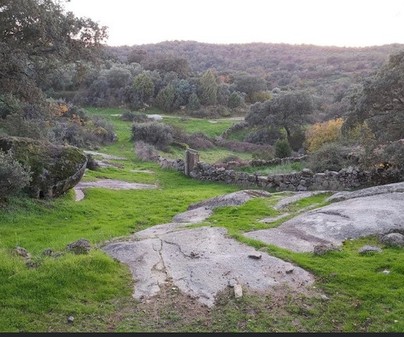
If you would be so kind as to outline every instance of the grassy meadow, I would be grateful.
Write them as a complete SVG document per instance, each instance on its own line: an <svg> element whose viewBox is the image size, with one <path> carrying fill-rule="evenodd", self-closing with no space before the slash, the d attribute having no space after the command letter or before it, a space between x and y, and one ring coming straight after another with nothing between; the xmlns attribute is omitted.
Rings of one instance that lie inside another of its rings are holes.
<svg viewBox="0 0 404 337"><path fill-rule="evenodd" d="M130 137L131 123L119 119L120 109L87 108L89 113L105 117L115 125L118 141L97 151L126 158L114 161L120 168L102 168L96 171L87 170L83 180L92 180L109 178L141 183L157 184L156 190L113 190L93 188L85 189L85 199L76 203L73 190L55 200L34 200L22 198L11 198L8 203L0 206L0 332L404 332L404 250L384 246L382 254L358 255L358 249L365 244L378 244L374 237L346 241L341 250L318 256L308 253L295 253L243 237L243 232L277 226L306 207L325 205L326 194L317 195L300 201L281 211L272 208L288 192L275 193L269 198L252 200L241 206L218 208L203 225L225 227L233 238L303 267L316 276L316 288L324 292L324 297L293 296L289 293L260 295L246 292L241 300L237 300L226 291L220 295L214 308L199 312L177 293L169 294L168 300L155 305L144 305L132 299L133 281L128 268L105 254L99 247L105 242L159 224L170 222L175 214L185 211L190 204L204 199L239 190L237 186L196 181L171 170L163 170L154 163L140 161L136 158ZM211 136L220 134L234 122L222 120L215 122L194 119L184 120L179 117L163 119L168 123L181 127L187 132L203 132ZM94 249L87 255L75 255L65 250L68 244L81 238L89 239ZM25 247L32 256L33 265L28 267L22 257L14 255L15 246ZM287 211L288 216L269 225L258 222L264 217L280 215ZM216 149L200 156L213 161L228 154ZM54 253L49 257L42 252L50 248ZM74 317L73 323L66 322L69 315Z"/></svg>

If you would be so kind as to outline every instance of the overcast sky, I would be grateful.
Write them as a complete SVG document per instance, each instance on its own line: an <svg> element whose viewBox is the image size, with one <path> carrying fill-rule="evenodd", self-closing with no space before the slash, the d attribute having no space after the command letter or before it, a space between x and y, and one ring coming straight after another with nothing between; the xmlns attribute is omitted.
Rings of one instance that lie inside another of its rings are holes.
<svg viewBox="0 0 404 337"><path fill-rule="evenodd" d="M237 43L260 42L355 47L379 45L394 43L404 43L404 0L234 0L71 0L65 6L66 10L73 11L77 16L90 18L102 25L108 26L109 37L107 44L112 46L129 45L137 45L177 40L188 40L211 43Z"/></svg>

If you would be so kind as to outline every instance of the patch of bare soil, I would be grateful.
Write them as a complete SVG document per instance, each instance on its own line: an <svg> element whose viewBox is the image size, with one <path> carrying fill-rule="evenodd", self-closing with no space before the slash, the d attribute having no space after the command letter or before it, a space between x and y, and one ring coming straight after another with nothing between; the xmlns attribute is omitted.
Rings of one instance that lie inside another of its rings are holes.
<svg viewBox="0 0 404 337"><path fill-rule="evenodd" d="M209 331L211 324L211 309L201 303L197 300L181 292L172 282L168 281L163 285L161 285L161 289L158 294L138 304L134 310L134 314L137 318L140 331L145 331L162 332L160 331L170 332L187 331L187 326L193 330Z"/></svg>
<svg viewBox="0 0 404 337"><path fill-rule="evenodd" d="M311 293L302 294L284 286L280 286L264 293L254 292L247 290L242 298L235 298L233 288L229 287L218 294L214 308L210 308L182 292L170 281L161 286L161 291L156 295L142 302L138 302L131 315L125 318L126 322L121 322L125 327L130 322L136 325L135 330L142 332L229 332L233 331L242 332L251 332L251 324L254 325L257 320L261 326L265 327L262 332L284 332L289 331L306 332L301 320L304 311L310 312L314 297L321 301L319 296L314 290L310 290Z"/></svg>

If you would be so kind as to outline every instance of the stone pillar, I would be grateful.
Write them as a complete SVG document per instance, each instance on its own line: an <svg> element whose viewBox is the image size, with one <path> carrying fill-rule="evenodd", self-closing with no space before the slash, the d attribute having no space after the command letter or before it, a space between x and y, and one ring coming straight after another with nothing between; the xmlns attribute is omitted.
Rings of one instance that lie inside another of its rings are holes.
<svg viewBox="0 0 404 337"><path fill-rule="evenodd" d="M191 171L195 168L199 161L199 155L198 151L191 149L187 149L185 153L185 167L184 171L185 175L189 176Z"/></svg>

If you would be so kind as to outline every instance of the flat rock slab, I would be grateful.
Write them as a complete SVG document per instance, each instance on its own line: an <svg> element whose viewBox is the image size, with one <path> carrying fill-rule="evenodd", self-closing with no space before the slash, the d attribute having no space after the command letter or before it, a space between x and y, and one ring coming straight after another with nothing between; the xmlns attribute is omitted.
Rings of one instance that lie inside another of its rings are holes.
<svg viewBox="0 0 404 337"><path fill-rule="evenodd" d="M118 180L106 179L102 179L100 180L88 182L79 182L75 187L79 189L89 188L93 187L113 189L121 190L138 189L153 189L158 187L156 185L136 183L131 183L123 181Z"/></svg>
<svg viewBox="0 0 404 337"><path fill-rule="evenodd" d="M400 183L395 183L371 187L355 191L344 191L336 193L326 199L332 202L339 201L356 198L381 194L397 192L404 192L404 182L398 182Z"/></svg>
<svg viewBox="0 0 404 337"><path fill-rule="evenodd" d="M176 215L173 219L174 222L181 223L197 223L201 222L205 220L210 216L211 216L213 212L211 209L204 207L199 207Z"/></svg>
<svg viewBox="0 0 404 337"><path fill-rule="evenodd" d="M154 189L158 187L156 185L136 183L131 183L123 181L108 179L99 180L90 182L84 182L80 181L73 189L75 193L75 201L80 201L84 199L84 194L83 189L90 188L104 188L118 190L141 189Z"/></svg>
<svg viewBox="0 0 404 337"><path fill-rule="evenodd" d="M257 255L257 251L253 248L227 237L227 232L225 228L203 227L188 229L180 229L174 224L166 224L159 228L159 233L152 233L151 229L137 233L136 239L120 242L112 242L101 248L108 254L129 266L135 280L134 299L143 300L157 294L164 283L170 281L182 291L206 305L210 307L214 305L216 295L227 287L229 283L235 281L243 287L247 287L254 291L265 291L275 287L285 285L294 290L303 291L314 282L313 276L308 272L292 264L271 256L263 252L258 253L262 256L258 259L253 259L248 256ZM167 228L171 226L171 231ZM185 224L176 224L180 226Z"/></svg>
<svg viewBox="0 0 404 337"><path fill-rule="evenodd" d="M313 252L316 245L331 245L338 246L342 245L343 241L371 235L382 234L396 230L404 230L404 193L399 193L387 193L355 198L342 201L314 210L304 213L292 219L287 221L278 227L273 229L261 230L251 232L244 234L245 236L297 252Z"/></svg>
<svg viewBox="0 0 404 337"><path fill-rule="evenodd" d="M228 206L237 206L243 204L253 198L260 197L269 197L271 194L268 192L260 190L243 190L208 199L201 202L190 205L188 208L190 210L201 207L204 207L208 209L213 209L217 207Z"/></svg>
<svg viewBox="0 0 404 337"><path fill-rule="evenodd" d="M293 203L302 199L316 195L328 192L330 191L308 191L306 192L296 192L291 196L286 197L281 199L274 207L274 208L278 210L284 208L292 203Z"/></svg>

